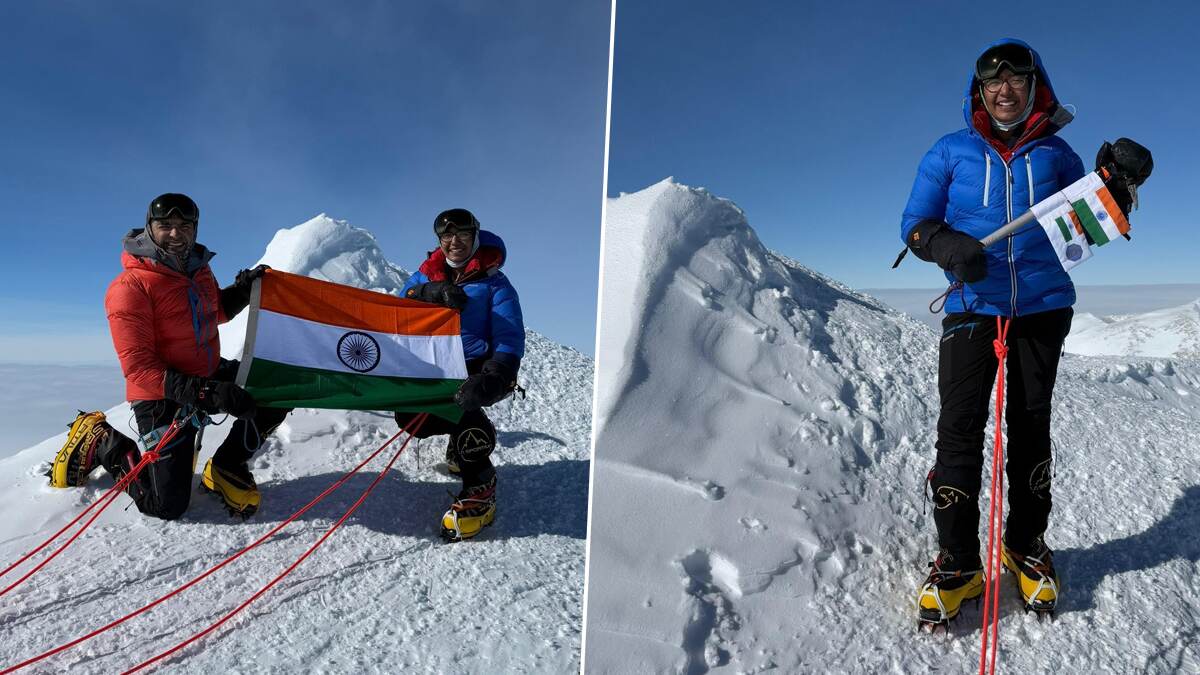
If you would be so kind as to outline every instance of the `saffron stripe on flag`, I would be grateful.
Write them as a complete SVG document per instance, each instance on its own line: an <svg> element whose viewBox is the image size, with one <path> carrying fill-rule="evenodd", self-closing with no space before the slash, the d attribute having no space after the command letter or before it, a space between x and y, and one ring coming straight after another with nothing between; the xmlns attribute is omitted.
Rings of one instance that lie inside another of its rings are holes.
<svg viewBox="0 0 1200 675"><path fill-rule="evenodd" d="M294 316L320 323L331 324L350 329L409 335L459 335L460 329L458 313L451 309L435 307L429 304L286 273L267 274L262 278L261 309ZM420 308L420 312L396 311L404 308Z"/></svg>
<svg viewBox="0 0 1200 675"><path fill-rule="evenodd" d="M1099 246L1109 243L1109 238L1103 229L1085 198L1072 202L1072 207L1079 218L1082 225L1087 232L1094 243Z"/></svg>
<svg viewBox="0 0 1200 675"><path fill-rule="evenodd" d="M288 365L256 356L251 364L246 384L260 405L267 407L298 407L355 410L382 410L412 412L426 412L454 421L458 420L464 411L453 402L453 396L461 384L461 380L369 376Z"/></svg>
<svg viewBox="0 0 1200 675"><path fill-rule="evenodd" d="M343 372L366 377L397 377L466 380L465 359L461 340L458 335L402 335L366 330L355 330L270 311L264 308L258 312L254 357L304 367Z"/></svg>
<svg viewBox="0 0 1200 675"><path fill-rule="evenodd" d="M1127 219L1116 203L1106 186L1096 191L1096 193L1103 206L1107 211L1117 229L1119 234L1126 235L1130 228Z"/></svg>

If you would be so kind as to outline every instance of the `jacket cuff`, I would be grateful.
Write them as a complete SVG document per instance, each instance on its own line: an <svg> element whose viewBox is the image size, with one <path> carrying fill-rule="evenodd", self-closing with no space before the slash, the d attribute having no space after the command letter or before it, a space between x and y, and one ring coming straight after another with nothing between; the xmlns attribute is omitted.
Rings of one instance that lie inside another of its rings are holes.
<svg viewBox="0 0 1200 675"><path fill-rule="evenodd" d="M508 369L511 373L514 378L520 368L521 358L513 354L505 352L495 352L489 360L500 364Z"/></svg>

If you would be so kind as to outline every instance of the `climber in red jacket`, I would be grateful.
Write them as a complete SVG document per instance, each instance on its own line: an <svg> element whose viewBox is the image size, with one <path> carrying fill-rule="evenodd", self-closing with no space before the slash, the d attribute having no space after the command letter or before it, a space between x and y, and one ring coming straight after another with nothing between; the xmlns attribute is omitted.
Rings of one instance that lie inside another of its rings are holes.
<svg viewBox="0 0 1200 675"><path fill-rule="evenodd" d="M181 420L185 425L160 452L160 458L145 468L126 490L143 513L165 519L177 519L187 509L202 427L210 415L224 413L237 418L226 438L203 469L202 487L219 495L232 513L245 517L255 513L261 498L248 464L254 452L290 411L285 409L257 408L251 395L233 382L239 363L221 359L217 327L244 309L249 303L252 281L262 275L266 265L239 272L233 285L220 290L208 263L215 254L196 241L200 210L187 195L167 193L151 201L144 228L132 230L124 239L123 270L109 287L104 303L114 344L126 381L126 395L131 405L144 449L153 448L173 421ZM110 433L108 442L100 443L85 457L79 457L84 478L99 464L117 479L138 463L141 455L136 445L118 433Z"/></svg>

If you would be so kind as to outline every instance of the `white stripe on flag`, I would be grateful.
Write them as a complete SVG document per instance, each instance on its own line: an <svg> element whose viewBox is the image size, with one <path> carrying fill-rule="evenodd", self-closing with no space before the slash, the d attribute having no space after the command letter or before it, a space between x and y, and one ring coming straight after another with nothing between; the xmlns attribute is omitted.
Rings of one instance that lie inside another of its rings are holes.
<svg viewBox="0 0 1200 675"><path fill-rule="evenodd" d="M465 379L467 375L461 337L457 335L440 336L402 335L332 326L266 310L260 310L253 357L292 365L371 376L402 377L429 379Z"/></svg>

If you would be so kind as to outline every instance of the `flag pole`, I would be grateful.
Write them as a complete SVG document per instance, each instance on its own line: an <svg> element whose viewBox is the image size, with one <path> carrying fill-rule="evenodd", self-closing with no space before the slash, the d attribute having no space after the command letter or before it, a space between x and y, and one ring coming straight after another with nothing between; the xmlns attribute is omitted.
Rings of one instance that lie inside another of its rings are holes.
<svg viewBox="0 0 1200 675"><path fill-rule="evenodd" d="M985 249L1000 240L1012 234L1019 229L1023 227L1035 218L1034 212L1030 209L1012 221L1006 224L987 236L980 240Z"/></svg>

